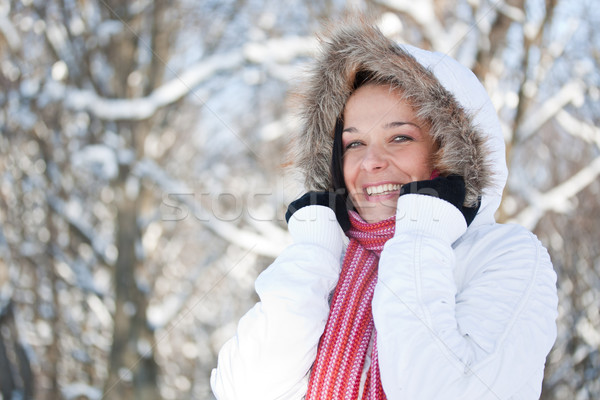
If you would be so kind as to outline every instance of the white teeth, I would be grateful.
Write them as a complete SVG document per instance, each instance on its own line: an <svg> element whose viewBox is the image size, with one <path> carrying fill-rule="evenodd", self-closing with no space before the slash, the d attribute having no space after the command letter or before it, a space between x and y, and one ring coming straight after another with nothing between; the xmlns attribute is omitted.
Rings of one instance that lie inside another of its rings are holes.
<svg viewBox="0 0 600 400"><path fill-rule="evenodd" d="M383 184L381 185L375 186L371 186L366 188L367 193L369 196L376 195L386 194L390 192L396 191L400 189L401 185L397 184Z"/></svg>

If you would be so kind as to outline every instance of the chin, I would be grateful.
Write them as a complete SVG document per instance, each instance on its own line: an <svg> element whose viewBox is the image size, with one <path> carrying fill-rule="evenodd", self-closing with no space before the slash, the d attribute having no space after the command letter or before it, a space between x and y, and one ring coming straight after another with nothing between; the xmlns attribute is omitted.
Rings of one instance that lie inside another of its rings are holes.
<svg viewBox="0 0 600 400"><path fill-rule="evenodd" d="M357 211L363 220L369 223L374 223L382 221L388 219L396 214L396 208L397 198L389 204L387 204L384 202L374 204L368 201L363 207L357 207Z"/></svg>
<svg viewBox="0 0 600 400"><path fill-rule="evenodd" d="M395 215L395 207L394 210L384 209L386 210L357 210L362 219L369 223L374 223L382 221L390 218Z"/></svg>

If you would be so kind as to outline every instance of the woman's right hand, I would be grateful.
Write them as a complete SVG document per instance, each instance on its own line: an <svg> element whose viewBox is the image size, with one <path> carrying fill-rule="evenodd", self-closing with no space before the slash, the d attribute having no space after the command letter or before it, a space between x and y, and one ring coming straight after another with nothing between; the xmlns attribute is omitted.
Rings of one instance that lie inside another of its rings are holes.
<svg viewBox="0 0 600 400"><path fill-rule="evenodd" d="M312 191L306 193L298 199L294 201L289 205L285 216L288 223L294 213L304 207L311 205L318 205L328 207L332 209L340 226L344 232L347 232L351 226L345 197L338 193L332 192L320 192Z"/></svg>

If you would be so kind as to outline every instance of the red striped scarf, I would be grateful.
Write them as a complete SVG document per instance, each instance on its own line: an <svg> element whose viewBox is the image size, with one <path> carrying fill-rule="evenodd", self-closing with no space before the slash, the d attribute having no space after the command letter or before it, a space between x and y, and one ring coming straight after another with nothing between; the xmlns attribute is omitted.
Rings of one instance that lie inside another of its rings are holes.
<svg viewBox="0 0 600 400"><path fill-rule="evenodd" d="M306 400L358 399L361 379L369 346L372 340L371 362L362 394L362 399L375 400L386 399L380 380L377 352L376 334L373 320L371 303L377 279L377 270L380 254L386 241L393 236L395 228L395 217L372 224L367 223L355 212L351 210L350 215L352 226L348 233L350 240L343 263L340 277L333 296L327 323L319 344L317 355L310 378Z"/></svg>

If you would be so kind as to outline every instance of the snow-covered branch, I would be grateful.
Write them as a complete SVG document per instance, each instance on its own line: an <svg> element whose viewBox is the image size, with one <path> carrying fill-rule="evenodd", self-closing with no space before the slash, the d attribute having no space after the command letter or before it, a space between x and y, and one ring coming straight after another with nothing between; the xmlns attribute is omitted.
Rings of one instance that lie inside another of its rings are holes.
<svg viewBox="0 0 600 400"><path fill-rule="evenodd" d="M268 64L272 63L289 64L295 59L300 56L309 56L314 55L317 48L318 42L314 37L291 36L283 38L276 38L262 42L252 42L248 43L243 47L242 51L246 59L250 62L258 64Z"/></svg>
<svg viewBox="0 0 600 400"><path fill-rule="evenodd" d="M185 305L196 292L199 285L199 279L206 278L204 273L214 267L220 259L209 255L208 259L204 259L201 265L197 265L190 269L186 274L186 280L193 284L183 286L182 289L175 292L170 295L159 304L150 304L147 311L148 320L154 331L164 328L177 318L181 313Z"/></svg>
<svg viewBox="0 0 600 400"><path fill-rule="evenodd" d="M0 15L0 32L4 37L8 45L12 52L18 52L21 48L21 41L20 36L17 30L12 23L12 22L3 11ZM1 10L4 7L0 7Z"/></svg>
<svg viewBox="0 0 600 400"><path fill-rule="evenodd" d="M101 390L86 383L82 382L74 382L76 383L71 383L61 388L61 392L66 400L78 399L84 397L90 400L98 400L102 399L102 392Z"/></svg>
<svg viewBox="0 0 600 400"><path fill-rule="evenodd" d="M67 108L79 111L86 111L103 120L142 120L150 117L159 109L175 102L192 92L202 83L219 73L234 70L243 66L245 62L264 64L268 69L270 65L278 64L289 64L294 58L312 54L316 48L316 41L312 38L290 37L277 39L259 43L249 43L241 48L225 53L217 54L202 60L191 66L174 78L164 84L145 97L130 99L113 99L101 97L91 89L68 88L65 94Z"/></svg>
<svg viewBox="0 0 600 400"><path fill-rule="evenodd" d="M513 6L509 4L505 1L500 1L494 4L494 5L499 12L505 16L518 23L522 23L526 20L526 16L523 10L517 7Z"/></svg>
<svg viewBox="0 0 600 400"><path fill-rule="evenodd" d="M379 4L397 12L403 13L411 17L421 28L424 36L431 42L434 49L440 51L449 51L454 45L451 37L449 38L447 33L435 14L435 8L432 0L423 1L405 0L376 0Z"/></svg>
<svg viewBox="0 0 600 400"><path fill-rule="evenodd" d="M569 200L576 195L587 186L597 180L600 173L600 156L569 179L545 193L541 194L534 194L531 196L530 205L508 222L517 223L525 227L530 230L533 230L546 211L564 212L569 209Z"/></svg>
<svg viewBox="0 0 600 400"><path fill-rule="evenodd" d="M185 206L187 210L182 217L193 216L216 234L229 242L254 253L273 258L278 256L287 243L285 239L289 236L284 231L272 224L269 230L280 234L268 237L237 228L233 223L220 219L205 209L195 198L193 190L183 183L172 178L152 160L144 159L137 163L134 169L134 173L155 183L169 196L169 200L175 200L180 204Z"/></svg>
<svg viewBox="0 0 600 400"><path fill-rule="evenodd" d="M562 109L556 116L556 120L565 131L573 136L581 139L589 143L595 143L598 148L600 148L600 128L586 123L574 117L568 112Z"/></svg>
<svg viewBox="0 0 600 400"><path fill-rule="evenodd" d="M184 72L163 85L146 97L131 99L109 99L98 96L94 91L75 88L68 89L66 95L66 106L77 111L88 111L100 119L109 120L142 120L150 117L160 108L173 103L189 93L200 83L217 73L239 67L243 60L241 52L232 52L225 54L219 54L192 66Z"/></svg>
<svg viewBox="0 0 600 400"><path fill-rule="evenodd" d="M68 204L58 197L49 193L47 199L48 203L52 210L63 218L77 232L89 243L97 256L107 265L112 266L116 260L116 252L113 245L103 240L94 232L93 227L90 226L83 221L80 214L72 204Z"/></svg>
<svg viewBox="0 0 600 400"><path fill-rule="evenodd" d="M574 80L564 85L554 96L547 100L537 109L530 113L517 130L516 134L519 141L523 141L536 132L548 121L554 117L567 105L571 103L580 104L583 102L584 93L585 89L582 83L578 80Z"/></svg>

